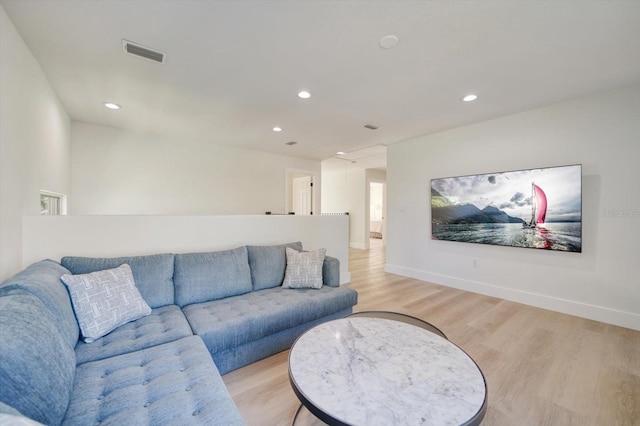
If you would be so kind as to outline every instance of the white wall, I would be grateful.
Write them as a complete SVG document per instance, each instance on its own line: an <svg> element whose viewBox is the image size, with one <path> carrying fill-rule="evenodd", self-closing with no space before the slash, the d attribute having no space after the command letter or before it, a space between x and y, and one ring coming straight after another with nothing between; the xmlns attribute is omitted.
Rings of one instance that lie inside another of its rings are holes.
<svg viewBox="0 0 640 426"><path fill-rule="evenodd" d="M350 212L350 246L357 249L369 250L369 231L370 227L369 208L370 199L369 186L371 181L382 182L386 181L386 174L384 170L374 169L365 169L347 161L336 159L330 159L322 162L322 187L323 213Z"/></svg>
<svg viewBox="0 0 640 426"><path fill-rule="evenodd" d="M369 249L369 231L370 227L369 208L370 197L369 190L370 181L385 182L386 174L384 170L361 168L356 164L337 159L330 159L322 162L322 187L323 213L349 212L350 218L350 246L357 249Z"/></svg>
<svg viewBox="0 0 640 426"><path fill-rule="evenodd" d="M47 258L58 261L64 256L70 255L104 257L113 257L171 252L178 253L229 249L244 245L263 245L302 241L304 249L327 248L327 255L340 259L341 283L350 282L348 255L348 218L344 216L246 216L242 215L226 216L96 216L25 216L23 222L24 243L23 266Z"/></svg>
<svg viewBox="0 0 640 426"><path fill-rule="evenodd" d="M198 143L193 141L138 134L114 128L73 121L71 128L73 214L154 214L163 215L262 214L266 211L284 212L286 193L286 169L300 169L320 173L320 162L270 154L220 145Z"/></svg>
<svg viewBox="0 0 640 426"><path fill-rule="evenodd" d="M351 247L359 249L368 249L368 232L365 233L365 228L367 193L366 171L344 160L325 160L322 164L322 213L334 213L349 212L350 223L349 230L349 239Z"/></svg>
<svg viewBox="0 0 640 426"><path fill-rule="evenodd" d="M638 85L554 105L392 145L388 150L388 234L387 271L577 315L640 330L640 191L637 186L640 181L640 85ZM583 164L583 252L579 254L430 240L430 179L435 178L578 163ZM473 259L478 259L478 268L473 268ZM621 216L609 215L619 211Z"/></svg>
<svg viewBox="0 0 640 426"><path fill-rule="evenodd" d="M22 216L26 214L37 215L40 210L39 193L41 189L67 194L70 190L70 141L69 134L70 120L39 65L0 5L0 282L20 270L22 265Z"/></svg>

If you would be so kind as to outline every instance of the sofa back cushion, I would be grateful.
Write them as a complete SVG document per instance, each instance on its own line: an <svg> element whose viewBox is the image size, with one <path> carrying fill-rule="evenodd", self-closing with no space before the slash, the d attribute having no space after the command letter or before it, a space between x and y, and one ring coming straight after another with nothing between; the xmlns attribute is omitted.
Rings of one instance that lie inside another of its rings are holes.
<svg viewBox="0 0 640 426"><path fill-rule="evenodd" d="M79 335L79 327L71 303L68 291L59 278L64 274L69 274L68 270L53 260L44 260L31 265L13 277L4 282L0 287L0 296L14 292L18 289L30 293L39 299L54 317L55 323L67 343L72 347L76 345Z"/></svg>
<svg viewBox="0 0 640 426"><path fill-rule="evenodd" d="M136 286L147 304L152 308L156 308L167 305L174 304L173 276L174 272L174 254L157 254L156 255L136 256L112 258L66 257L61 259L61 264L73 274L86 274L98 271L116 268L127 263L131 268Z"/></svg>
<svg viewBox="0 0 640 426"><path fill-rule="evenodd" d="M252 291L251 275L248 260L247 247L240 247L235 249L215 252L179 254L175 255L175 301L180 307L191 304L204 302L247 293Z"/></svg>
<svg viewBox="0 0 640 426"><path fill-rule="evenodd" d="M247 246L248 255L252 281L254 291L264 289L276 287L282 285L284 279L286 267L286 256L285 251L287 247L298 251L302 251L302 243L298 241L286 244L266 246Z"/></svg>
<svg viewBox="0 0 640 426"><path fill-rule="evenodd" d="M30 293L19 289L0 297L0 384L0 401L14 408L24 415L44 424L61 424L69 404L74 380L76 360L73 347L69 346L60 332L51 313L37 297Z"/></svg>

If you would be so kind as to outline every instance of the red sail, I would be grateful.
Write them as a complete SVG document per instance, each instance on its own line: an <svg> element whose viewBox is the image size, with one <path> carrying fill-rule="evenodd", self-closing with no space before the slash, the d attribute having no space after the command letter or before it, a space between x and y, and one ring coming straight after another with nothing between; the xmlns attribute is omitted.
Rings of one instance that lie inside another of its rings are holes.
<svg viewBox="0 0 640 426"><path fill-rule="evenodd" d="M537 203L537 210L536 223L543 223L545 222L547 207L547 201L546 196L541 188L534 184L533 187L535 192Z"/></svg>

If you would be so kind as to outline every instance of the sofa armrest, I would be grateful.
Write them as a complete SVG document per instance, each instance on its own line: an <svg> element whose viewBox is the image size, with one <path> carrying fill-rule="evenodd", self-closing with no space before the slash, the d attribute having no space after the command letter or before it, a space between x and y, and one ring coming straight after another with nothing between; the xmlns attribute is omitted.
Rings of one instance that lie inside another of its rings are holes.
<svg viewBox="0 0 640 426"><path fill-rule="evenodd" d="M340 263L339 259L329 256L325 256L323 267L323 284L333 287L340 287Z"/></svg>

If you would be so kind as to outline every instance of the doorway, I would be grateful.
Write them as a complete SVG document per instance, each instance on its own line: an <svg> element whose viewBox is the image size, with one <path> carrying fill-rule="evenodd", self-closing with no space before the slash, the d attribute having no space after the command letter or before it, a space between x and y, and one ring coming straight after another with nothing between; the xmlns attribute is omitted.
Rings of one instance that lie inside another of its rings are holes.
<svg viewBox="0 0 640 426"><path fill-rule="evenodd" d="M381 241L384 246L386 243L386 223L385 219L386 213L386 182L370 181L369 186L369 230L370 244L375 244Z"/></svg>

